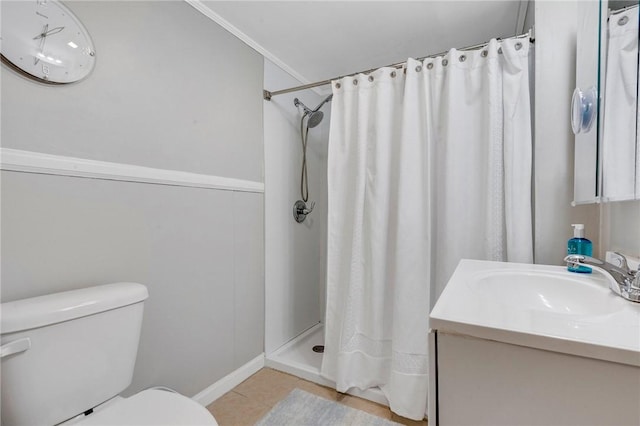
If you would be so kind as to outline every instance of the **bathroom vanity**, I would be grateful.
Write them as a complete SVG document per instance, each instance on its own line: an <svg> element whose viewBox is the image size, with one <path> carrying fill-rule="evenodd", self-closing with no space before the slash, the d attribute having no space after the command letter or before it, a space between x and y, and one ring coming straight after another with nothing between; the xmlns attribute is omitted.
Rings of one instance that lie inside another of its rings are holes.
<svg viewBox="0 0 640 426"><path fill-rule="evenodd" d="M578 274L567 272L566 267L462 260L430 315L431 363L429 417L431 425L640 425L640 304L625 300L613 293L604 277L599 274Z"/></svg>

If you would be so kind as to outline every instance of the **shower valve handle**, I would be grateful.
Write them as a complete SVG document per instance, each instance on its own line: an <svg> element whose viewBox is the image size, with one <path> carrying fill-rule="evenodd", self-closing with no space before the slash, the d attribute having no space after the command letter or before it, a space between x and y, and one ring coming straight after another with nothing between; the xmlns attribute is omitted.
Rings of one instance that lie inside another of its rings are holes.
<svg viewBox="0 0 640 426"><path fill-rule="evenodd" d="M305 201L299 200L294 203L293 212L294 219L299 223L303 222L308 214L312 212L315 206L315 202L311 202L308 209Z"/></svg>
<svg viewBox="0 0 640 426"><path fill-rule="evenodd" d="M315 202L311 202L311 203L308 209L307 208L303 208L301 212L302 213L306 215L310 214L313 210L315 206Z"/></svg>

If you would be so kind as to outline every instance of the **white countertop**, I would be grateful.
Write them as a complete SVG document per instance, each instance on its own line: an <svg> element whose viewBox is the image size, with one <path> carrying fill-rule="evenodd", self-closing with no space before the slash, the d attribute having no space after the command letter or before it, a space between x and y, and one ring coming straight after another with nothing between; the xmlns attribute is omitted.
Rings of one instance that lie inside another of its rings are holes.
<svg viewBox="0 0 640 426"><path fill-rule="evenodd" d="M567 267L470 260L462 260L452 276L430 315L430 328L437 331L458 334L540 349L621 363L640 367L640 304L628 301L614 294L608 287L608 283L600 273L586 274L577 274L566 271ZM486 277L502 276L515 284L498 293L495 286L490 288ZM591 301L583 304L580 298L583 284ZM560 296L548 304L547 291ZM538 287L533 280L551 280Z"/></svg>

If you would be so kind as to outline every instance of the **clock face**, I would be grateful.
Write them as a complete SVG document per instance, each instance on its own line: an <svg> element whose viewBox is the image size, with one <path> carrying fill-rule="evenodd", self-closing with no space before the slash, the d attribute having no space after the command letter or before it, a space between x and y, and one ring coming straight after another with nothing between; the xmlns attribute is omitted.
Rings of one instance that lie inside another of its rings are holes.
<svg viewBox="0 0 640 426"><path fill-rule="evenodd" d="M1 46L2 59L32 77L48 83L71 83L82 79L90 73L95 63L95 50L89 34L79 20L62 4L55 0L22 0L14 1L2 0L0 5L1 9Z"/></svg>

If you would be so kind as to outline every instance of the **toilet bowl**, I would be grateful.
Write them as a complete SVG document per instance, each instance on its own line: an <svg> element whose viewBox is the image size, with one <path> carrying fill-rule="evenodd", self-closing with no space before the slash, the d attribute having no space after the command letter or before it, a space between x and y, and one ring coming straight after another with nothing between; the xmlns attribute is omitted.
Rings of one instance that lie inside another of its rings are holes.
<svg viewBox="0 0 640 426"><path fill-rule="evenodd" d="M0 351L2 375L1 422L3 426L32 425L218 425L206 408L189 398L174 392L158 389L148 389L126 398L118 395L131 384L137 352L143 313L143 305L148 295L146 287L136 283L116 283L4 303L0 306Z"/></svg>

